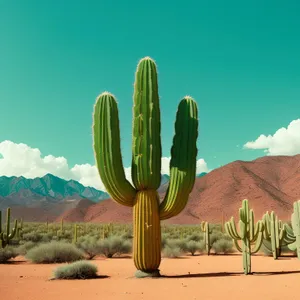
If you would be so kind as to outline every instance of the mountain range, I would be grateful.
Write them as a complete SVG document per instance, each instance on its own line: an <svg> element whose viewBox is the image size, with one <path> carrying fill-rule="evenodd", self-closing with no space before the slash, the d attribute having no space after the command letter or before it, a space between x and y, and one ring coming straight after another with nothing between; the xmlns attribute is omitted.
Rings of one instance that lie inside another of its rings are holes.
<svg viewBox="0 0 300 300"><path fill-rule="evenodd" d="M256 218L261 218L266 211L274 210L282 220L288 220L293 210L293 202L300 199L300 155L293 156L265 156L252 161L235 161L207 173L197 175L194 187L191 193L186 207L178 216L163 222L177 224L197 224L204 219L210 222L221 222L223 217L227 221L231 216L238 217L238 210L243 199L249 199L250 206L254 209ZM75 181L66 181L49 174L41 178L27 179L20 177L0 177L0 209L12 206L12 215L17 218L23 217L25 221L58 221L63 217L65 221L74 222L113 222L126 223L132 221L132 209L118 204L111 200L107 194L92 188L88 188ZM158 190L161 201L167 189L169 180L169 175L163 175L160 188Z"/></svg>

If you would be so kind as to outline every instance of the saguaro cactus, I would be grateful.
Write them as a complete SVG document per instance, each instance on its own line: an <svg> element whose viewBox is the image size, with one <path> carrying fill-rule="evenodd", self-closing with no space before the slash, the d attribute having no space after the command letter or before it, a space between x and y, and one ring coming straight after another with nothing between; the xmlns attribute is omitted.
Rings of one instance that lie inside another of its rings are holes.
<svg viewBox="0 0 300 300"><path fill-rule="evenodd" d="M273 258L276 259L281 255L281 251L282 247L290 244L295 241L295 237L287 232L288 224L283 224L281 220L278 220L278 216L272 211L271 213L267 212L263 217L264 229L263 237L264 239L263 244L268 250L272 252Z"/></svg>
<svg viewBox="0 0 300 300"><path fill-rule="evenodd" d="M293 234L295 241L292 243L288 245L288 248L293 251L296 251L298 259L300 259L300 200L295 202L294 203L294 211L291 218L292 226L292 231L291 228L287 227L287 231L290 235Z"/></svg>
<svg viewBox="0 0 300 300"><path fill-rule="evenodd" d="M16 218L12 231L10 231L10 217L11 209L9 208L7 208L6 221L6 228L5 232L4 229L2 231L2 213L0 210L0 248L2 248L6 247L9 243L11 239L13 239L16 234L18 225L18 222Z"/></svg>
<svg viewBox="0 0 300 300"><path fill-rule="evenodd" d="M184 97L179 104L175 124L175 133L171 150L170 173L170 182L164 200L160 203L157 191L161 181L161 140L160 133L161 129L157 74L156 64L151 58L147 57L140 61L137 67L135 78L133 101L133 129L131 174L133 185L125 178L120 148L120 141L119 120L117 102L112 94L105 92L98 97L94 108L93 125L94 150L97 167L102 181L111 197L118 203L128 206L133 207L134 216L133 225L134 236L133 249L134 264L138 270L144 272L146 276L159 276L158 270L161 259L161 232L160 221L174 216L180 213L185 206L195 181L197 148L196 143L198 132L198 114L196 102L189 96Z"/></svg>
<svg viewBox="0 0 300 300"><path fill-rule="evenodd" d="M210 255L211 246L210 239L210 226L208 222L203 222L205 221L201 222L201 229L203 233L204 231L204 236L205 248L208 256L209 255Z"/></svg>
<svg viewBox="0 0 300 300"><path fill-rule="evenodd" d="M251 254L258 252L261 246L263 238L263 234L264 226L262 221L258 221L254 226L254 214L253 210L249 208L248 200L246 198L242 203L242 208L239 209L239 213L240 219L239 223L240 233L238 233L236 227L235 222L233 216L230 221L225 223L225 229L227 233L233 240L236 247L238 251L242 252L243 260L243 268L246 275L251 273ZM240 239L242 243L242 247L237 243ZM251 248L252 244L255 244L253 249Z"/></svg>

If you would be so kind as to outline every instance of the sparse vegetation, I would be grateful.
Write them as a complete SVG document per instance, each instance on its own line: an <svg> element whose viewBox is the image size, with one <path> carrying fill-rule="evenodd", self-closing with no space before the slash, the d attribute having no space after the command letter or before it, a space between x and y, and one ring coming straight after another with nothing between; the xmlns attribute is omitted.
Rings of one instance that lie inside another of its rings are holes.
<svg viewBox="0 0 300 300"><path fill-rule="evenodd" d="M84 253L75 246L71 244L63 242L57 242L53 241L45 244L40 244L40 245L29 250L26 255L26 259L28 259L34 263L56 263L71 262L84 259Z"/></svg>
<svg viewBox="0 0 300 300"><path fill-rule="evenodd" d="M97 276L97 266L86 261L76 261L78 262L71 263L66 265L60 266L54 271L54 278L57 279L87 279L96 278Z"/></svg>
<svg viewBox="0 0 300 300"><path fill-rule="evenodd" d="M18 254L18 253L15 248L11 247L12 246L8 246L4 248L0 248L0 264L7 263L10 259L15 258Z"/></svg>

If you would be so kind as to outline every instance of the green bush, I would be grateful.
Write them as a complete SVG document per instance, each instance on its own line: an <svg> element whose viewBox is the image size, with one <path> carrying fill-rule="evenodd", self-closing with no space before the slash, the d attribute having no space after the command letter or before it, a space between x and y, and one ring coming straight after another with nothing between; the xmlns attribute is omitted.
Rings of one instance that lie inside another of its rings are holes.
<svg viewBox="0 0 300 300"><path fill-rule="evenodd" d="M204 242L198 242L191 240L185 243L187 244L185 246L186 252L190 253L193 257L194 256L196 252L202 252L203 250L203 248Z"/></svg>
<svg viewBox="0 0 300 300"><path fill-rule="evenodd" d="M183 255L183 253L181 249L177 246L173 247L171 247L168 245L166 245L163 250L162 252L163 256L163 257L172 258L177 258Z"/></svg>
<svg viewBox="0 0 300 300"><path fill-rule="evenodd" d="M223 238L218 240L213 243L212 248L216 255L217 254L226 254L235 252L234 247L233 249L233 244L232 240L228 240L228 239Z"/></svg>
<svg viewBox="0 0 300 300"><path fill-rule="evenodd" d="M197 233L192 233L191 235L187 237L187 240L190 241L201 242L199 241L203 240L203 234Z"/></svg>
<svg viewBox="0 0 300 300"><path fill-rule="evenodd" d="M121 238L122 237L116 236L112 236L107 238L100 241L99 244L99 253L104 255L104 256L108 258L112 258L115 255L127 254L131 253L132 246L130 242Z"/></svg>
<svg viewBox="0 0 300 300"><path fill-rule="evenodd" d="M6 263L11 259L16 257L17 255L18 257L18 253L16 249L10 246L8 246L4 248L0 248L0 264L2 264Z"/></svg>
<svg viewBox="0 0 300 300"><path fill-rule="evenodd" d="M101 253L101 246L99 238L96 236L85 236L79 238L77 243L76 244L78 248L82 250L87 254L88 258L88 259L92 259L97 255Z"/></svg>
<svg viewBox="0 0 300 300"><path fill-rule="evenodd" d="M97 276L97 266L94 265L86 261L78 261L76 262L58 267L54 272L54 278L57 279L85 279L96 278Z"/></svg>
<svg viewBox="0 0 300 300"><path fill-rule="evenodd" d="M37 232L29 232L24 234L23 233L22 240L26 241L30 241L36 243L44 241L46 242L45 239L45 237L41 234ZM48 239L47 241L49 241Z"/></svg>
<svg viewBox="0 0 300 300"><path fill-rule="evenodd" d="M31 249L37 246L38 244L35 243L31 241L27 241L27 242L22 243L22 241L18 248L18 253L21 255L26 255L27 252Z"/></svg>
<svg viewBox="0 0 300 300"><path fill-rule="evenodd" d="M52 241L52 242L44 244L40 244L39 246L35 247L28 251L26 255L26 259L28 259L34 263L56 263L71 262L83 259L84 257L84 253L74 245L69 243Z"/></svg>

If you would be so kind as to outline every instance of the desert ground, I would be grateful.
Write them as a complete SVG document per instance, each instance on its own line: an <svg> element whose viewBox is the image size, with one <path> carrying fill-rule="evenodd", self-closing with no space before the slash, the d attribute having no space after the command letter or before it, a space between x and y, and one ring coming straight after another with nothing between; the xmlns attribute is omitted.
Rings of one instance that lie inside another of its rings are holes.
<svg viewBox="0 0 300 300"><path fill-rule="evenodd" d="M32 264L26 261L20 256L14 259L11 263L0 265L0 292L2 300L51 300L55 299L74 300L84 299L93 300L103 299L108 300L122 300L130 299L134 300L163 299L205 300L236 299L251 300L255 299L280 300L285 299L294 300L299 299L300 291L300 260L294 257L282 257L275 261L273 258L260 255L252 256L252 265L253 275L243 275L242 270L242 258L240 254L214 255L186 256L174 259L163 258L160 269L162 278L148 278L138 279L134 277L135 267L131 258L127 257L107 259L100 257L90 262L98 266L99 278L86 280L50 280L53 270L59 265L49 264Z"/></svg>

